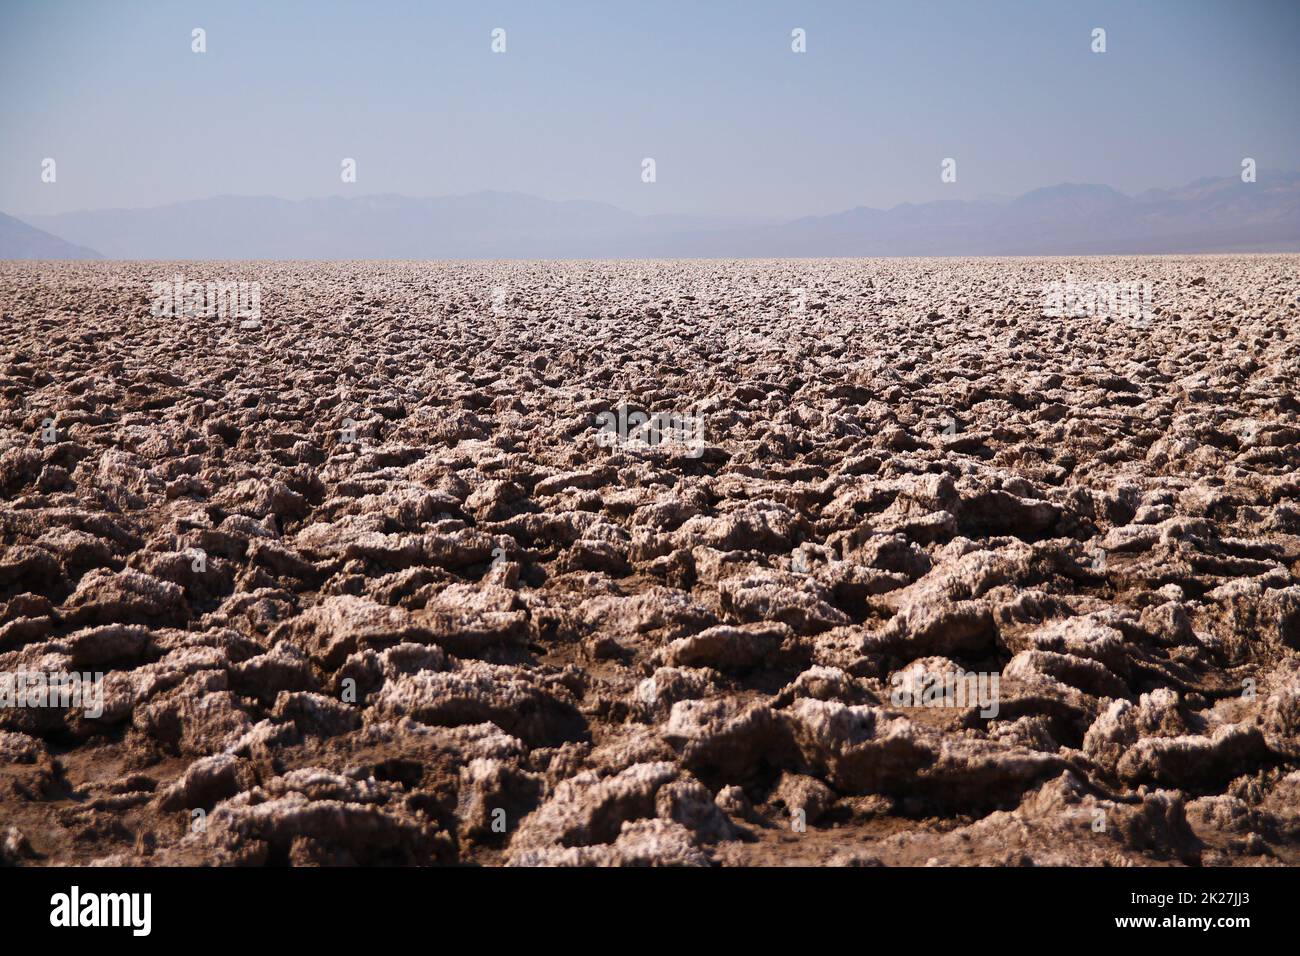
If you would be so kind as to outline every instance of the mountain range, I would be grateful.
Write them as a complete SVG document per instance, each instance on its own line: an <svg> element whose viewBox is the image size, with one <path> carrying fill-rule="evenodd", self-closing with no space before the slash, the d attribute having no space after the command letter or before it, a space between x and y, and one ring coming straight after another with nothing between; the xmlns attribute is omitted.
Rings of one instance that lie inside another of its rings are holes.
<svg viewBox="0 0 1300 956"><path fill-rule="evenodd" d="M860 207L829 215L756 223L701 216L638 215L601 202L548 200L519 193L489 192L434 199L379 195L298 200L228 196L141 209L113 209L26 217L25 223L0 213L0 258L221 259L410 259L758 257L1131 254L1300 251L1300 174L1259 171L1258 182L1244 183L1237 177L1202 179L1179 188L1126 195L1104 185L1064 184L1035 190L1013 199L945 200L880 209Z"/></svg>
<svg viewBox="0 0 1300 956"><path fill-rule="evenodd" d="M98 252L71 244L58 237L13 217L0 213L0 259L58 260L63 259L90 259L103 258Z"/></svg>

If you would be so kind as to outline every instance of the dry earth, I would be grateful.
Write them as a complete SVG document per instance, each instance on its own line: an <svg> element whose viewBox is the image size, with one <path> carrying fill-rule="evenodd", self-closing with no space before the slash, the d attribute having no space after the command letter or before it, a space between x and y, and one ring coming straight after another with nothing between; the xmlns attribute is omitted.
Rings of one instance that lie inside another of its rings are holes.
<svg viewBox="0 0 1300 956"><path fill-rule="evenodd" d="M103 710L0 708L0 858L9 863L230 864L1295 864L1300 852L1300 256L1199 258L602 263L0 264L0 672L103 672ZM186 279L261 282L261 321L151 315L151 282ZM1077 282L1151 282L1156 310L1150 320L1045 316L1042 287L1071 273ZM998 708L899 705L894 693L901 672L999 674ZM700 413L706 443L597 442L599 415L626 402L645 412Z"/></svg>

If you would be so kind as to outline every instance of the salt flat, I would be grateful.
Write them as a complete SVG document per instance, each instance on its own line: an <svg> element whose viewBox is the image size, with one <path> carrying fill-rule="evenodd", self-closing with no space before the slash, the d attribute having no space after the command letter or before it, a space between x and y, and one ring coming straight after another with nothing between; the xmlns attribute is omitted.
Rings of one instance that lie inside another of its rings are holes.
<svg viewBox="0 0 1300 956"><path fill-rule="evenodd" d="M0 857L13 863L919 864L1255 864L1300 861L1300 256L489 263L0 263L0 675L100 674L101 707L0 706Z"/></svg>

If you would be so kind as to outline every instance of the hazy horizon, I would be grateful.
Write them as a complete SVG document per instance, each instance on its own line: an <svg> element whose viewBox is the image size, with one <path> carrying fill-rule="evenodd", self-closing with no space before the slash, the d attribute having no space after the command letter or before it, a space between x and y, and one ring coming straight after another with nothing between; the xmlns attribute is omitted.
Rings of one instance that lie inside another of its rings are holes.
<svg viewBox="0 0 1300 956"><path fill-rule="evenodd" d="M559 197L489 186L464 192L432 194L370 191L325 193L295 197L265 193L221 193L167 201L158 201L138 206L91 207L52 212L0 208L0 212L21 219L63 215L67 213L131 211L144 211L179 205L208 202L225 199L270 200L298 203L340 199L351 200L393 198L416 200L437 200L462 199L482 195L518 196L553 203L599 204L642 215L691 216L725 219L739 223L786 222L805 217L828 215L863 208L882 211L939 201L943 198L922 200L905 198L888 206L873 207L865 204L819 213L806 212L789 215L765 215L738 213L733 215L698 212L641 213L604 200L581 196ZM987 194L961 197L962 202L1010 203L1028 194L1058 187L1100 187L1110 189L1128 198L1136 198L1148 193L1160 192L1231 176L1206 176L1187 182L1122 191L1109 183L1097 182L1067 181L1042 184L1018 194ZM1266 180L1271 176L1300 177L1300 169L1276 169L1258 168L1257 175Z"/></svg>

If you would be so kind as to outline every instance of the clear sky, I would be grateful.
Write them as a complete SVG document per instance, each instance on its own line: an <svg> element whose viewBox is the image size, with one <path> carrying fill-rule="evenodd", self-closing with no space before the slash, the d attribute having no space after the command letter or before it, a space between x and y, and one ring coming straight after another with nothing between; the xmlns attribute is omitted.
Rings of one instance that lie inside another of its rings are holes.
<svg viewBox="0 0 1300 956"><path fill-rule="evenodd" d="M153 2L149 0L0 0L0 210L14 214L153 205L226 194L303 197L379 193L431 196L494 189L609 202L634 211L783 217L935 199L1011 195L1062 182L1102 182L1129 193L1239 171L1242 157L1254 157L1261 168L1300 170L1300 0L1040 0L796 2L533 0L522 2ZM957 184L940 184L940 162L957 159ZM357 184L339 181L343 157L357 159ZM206 29L207 53L191 53L192 28ZM507 53L491 53L491 30L506 29ZM807 53L791 52L791 29L806 29ZM40 182L44 157L56 158L57 183ZM657 182L641 182L642 158L655 158ZM1105 28L1107 53L1091 52L1093 28Z"/></svg>

